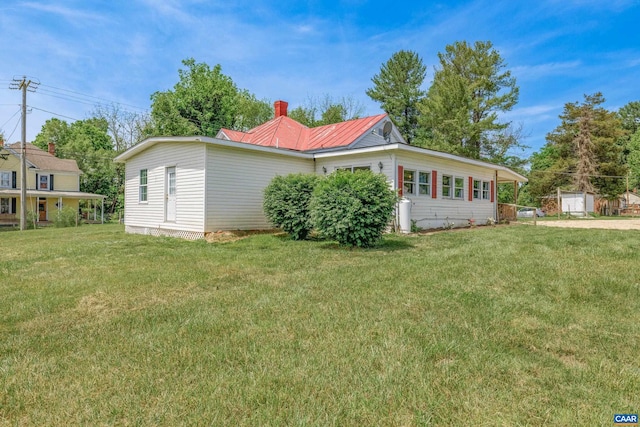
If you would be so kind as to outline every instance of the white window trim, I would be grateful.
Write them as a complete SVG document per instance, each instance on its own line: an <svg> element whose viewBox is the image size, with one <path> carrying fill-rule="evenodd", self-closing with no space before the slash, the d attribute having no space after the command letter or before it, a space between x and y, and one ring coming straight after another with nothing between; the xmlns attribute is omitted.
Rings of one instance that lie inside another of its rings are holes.
<svg viewBox="0 0 640 427"><path fill-rule="evenodd" d="M489 181L482 181L482 200L486 200L490 201L491 199L491 182ZM487 185L485 191L485 184ZM485 196L486 194L486 198Z"/></svg>
<svg viewBox="0 0 640 427"><path fill-rule="evenodd" d="M464 200L465 198L465 178L460 176L454 176L453 181L453 191L452 198L455 200ZM458 180L461 180L462 184L462 186L460 187L456 185L456 184ZM459 189L460 191L460 197L456 194Z"/></svg>
<svg viewBox="0 0 640 427"><path fill-rule="evenodd" d="M12 206L11 199L12 198L0 198L0 214L12 214L11 209L11 204ZM3 201L6 207L6 212L4 212L2 211L2 207Z"/></svg>
<svg viewBox="0 0 640 427"><path fill-rule="evenodd" d="M12 171L0 171L0 188L11 188L12 184ZM5 173L7 177L7 181L8 185L6 186L2 184L2 176L5 175Z"/></svg>
<svg viewBox="0 0 640 427"><path fill-rule="evenodd" d="M357 170L372 170L372 168L370 164L356 164L354 165L338 166L334 167L334 171L340 170L344 170L351 171L352 173L356 171Z"/></svg>
<svg viewBox="0 0 640 427"><path fill-rule="evenodd" d="M454 182L454 176L452 175L446 174L442 174L441 193L441 197L444 198L453 198ZM449 185L445 187L445 178L449 178ZM449 194L447 195L446 196L444 192L445 188L449 188Z"/></svg>
<svg viewBox="0 0 640 427"><path fill-rule="evenodd" d="M428 171L420 170L417 174L417 192L419 196L430 197L431 197L432 181L431 183L432 177L432 171ZM420 180L420 175L422 174L426 175L427 179L427 183L421 183ZM426 187L427 190L426 193L421 193L420 190L421 187Z"/></svg>
<svg viewBox="0 0 640 427"><path fill-rule="evenodd" d="M418 171L413 169L404 169L403 172L403 195L416 195L417 185L417 180L416 182ZM408 172L414 173L413 174L413 180L410 181L406 180L406 176ZM405 186L409 184L412 186L412 191L407 191Z"/></svg>
<svg viewBox="0 0 640 427"><path fill-rule="evenodd" d="M490 181L478 179L473 179L473 184L474 186L472 190L473 192L473 200L485 200L490 201L490 189L491 185ZM477 183L479 183L479 186L476 190L475 185ZM485 188L486 185L486 190Z"/></svg>
<svg viewBox="0 0 640 427"><path fill-rule="evenodd" d="M474 179L472 181L472 196L473 200L481 200L482 198L482 180ZM478 187L476 189L476 183L478 183Z"/></svg>
<svg viewBox="0 0 640 427"><path fill-rule="evenodd" d="M47 191L50 190L50 178L49 174L38 174L37 190L43 191ZM43 189L42 185L46 180L46 187L44 188ZM44 177L44 182L43 180Z"/></svg>
<svg viewBox="0 0 640 427"><path fill-rule="evenodd" d="M138 177L138 202L142 204L144 204L148 203L148 182L149 178L148 169L140 169ZM145 173L145 184L142 184L142 174L143 170ZM143 190L144 187L145 198L144 200L142 199Z"/></svg>

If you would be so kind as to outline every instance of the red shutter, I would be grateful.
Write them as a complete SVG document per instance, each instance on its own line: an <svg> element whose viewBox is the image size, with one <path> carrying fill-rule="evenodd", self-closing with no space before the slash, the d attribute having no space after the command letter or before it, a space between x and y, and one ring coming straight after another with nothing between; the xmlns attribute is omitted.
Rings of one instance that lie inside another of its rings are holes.
<svg viewBox="0 0 640 427"><path fill-rule="evenodd" d="M403 182L404 170L403 166L399 165L398 168L398 194L401 198L403 195Z"/></svg>
<svg viewBox="0 0 640 427"><path fill-rule="evenodd" d="M494 181L492 180L490 185L491 185L490 191L491 199L490 201L493 203L495 199L495 192Z"/></svg>
<svg viewBox="0 0 640 427"><path fill-rule="evenodd" d="M473 179L472 177L468 177L468 199L469 201L473 201Z"/></svg>
<svg viewBox="0 0 640 427"><path fill-rule="evenodd" d="M432 184L432 189L431 194L432 192L432 198L437 198L437 172L438 171L434 170L432 172L432 181L431 186Z"/></svg>

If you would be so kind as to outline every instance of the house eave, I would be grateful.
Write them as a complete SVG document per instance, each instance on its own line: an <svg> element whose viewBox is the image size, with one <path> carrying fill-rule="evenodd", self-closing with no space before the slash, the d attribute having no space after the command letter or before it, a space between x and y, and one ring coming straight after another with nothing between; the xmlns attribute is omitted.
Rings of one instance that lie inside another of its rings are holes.
<svg viewBox="0 0 640 427"><path fill-rule="evenodd" d="M334 151L326 151L314 153L314 157L318 159L343 156L358 154L363 154L390 151L402 151L443 159L451 160L470 165L497 170L499 182L528 182L527 178L519 174L504 166L478 160L463 157L448 153L441 152L424 148L412 146L401 143L392 143L383 145L346 150Z"/></svg>
<svg viewBox="0 0 640 427"><path fill-rule="evenodd" d="M313 155L309 153L301 152L278 148L261 146L252 144L202 136L188 136L186 137L154 137L148 138L131 148L116 157L113 161L121 163L125 162L132 157L153 146L160 143L176 142L180 143L199 142L226 147L260 152L313 160Z"/></svg>
<svg viewBox="0 0 640 427"><path fill-rule="evenodd" d="M61 198L82 199L105 199L106 196L98 194L81 192L79 191L39 190L27 189L26 192L27 197L37 197L56 198L63 197ZM21 197L21 189L0 189L0 196Z"/></svg>

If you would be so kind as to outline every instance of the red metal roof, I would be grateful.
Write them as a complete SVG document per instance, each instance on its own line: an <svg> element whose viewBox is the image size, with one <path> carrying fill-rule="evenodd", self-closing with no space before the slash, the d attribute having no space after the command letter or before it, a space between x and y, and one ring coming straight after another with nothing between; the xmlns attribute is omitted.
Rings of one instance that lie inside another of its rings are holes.
<svg viewBox="0 0 640 427"><path fill-rule="evenodd" d="M350 145L373 128L377 124L387 117L387 113L313 128L309 128L286 116L279 116L247 132L234 131L222 128L218 136L227 138L232 141L299 151L305 151L315 149L342 147Z"/></svg>

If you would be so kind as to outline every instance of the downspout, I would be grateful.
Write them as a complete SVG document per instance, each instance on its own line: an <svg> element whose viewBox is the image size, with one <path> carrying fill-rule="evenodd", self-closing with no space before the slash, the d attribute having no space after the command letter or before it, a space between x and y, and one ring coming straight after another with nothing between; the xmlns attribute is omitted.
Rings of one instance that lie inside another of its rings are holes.
<svg viewBox="0 0 640 427"><path fill-rule="evenodd" d="M392 155L393 184L393 188L397 195L398 183L398 166L397 157L394 152ZM400 200L398 200L396 204L396 208L394 224L394 232L397 232L399 227L399 214Z"/></svg>

